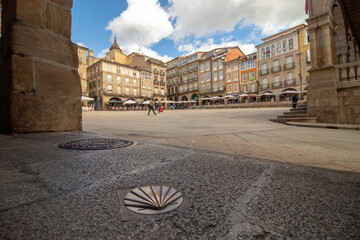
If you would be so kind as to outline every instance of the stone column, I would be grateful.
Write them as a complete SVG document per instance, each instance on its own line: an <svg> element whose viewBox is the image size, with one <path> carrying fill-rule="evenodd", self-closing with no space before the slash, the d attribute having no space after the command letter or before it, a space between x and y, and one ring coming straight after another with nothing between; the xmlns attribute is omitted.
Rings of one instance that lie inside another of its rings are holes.
<svg viewBox="0 0 360 240"><path fill-rule="evenodd" d="M35 132L81 130L82 126L81 113L81 93L80 78L77 70L78 66L77 46L70 41L71 33L71 16L72 0L2 0L3 13L1 30L2 36L0 44L0 82L1 86L0 95L0 131L13 132Z"/></svg>

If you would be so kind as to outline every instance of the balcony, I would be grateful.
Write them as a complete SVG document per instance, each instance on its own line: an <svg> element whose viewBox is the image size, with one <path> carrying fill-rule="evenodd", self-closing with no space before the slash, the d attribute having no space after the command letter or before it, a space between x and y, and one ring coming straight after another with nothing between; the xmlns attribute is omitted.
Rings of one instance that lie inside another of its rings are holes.
<svg viewBox="0 0 360 240"><path fill-rule="evenodd" d="M189 70L189 73L193 72L193 69L191 67Z"/></svg>
<svg viewBox="0 0 360 240"><path fill-rule="evenodd" d="M284 70L289 70L295 68L295 63L293 62L285 64L284 65Z"/></svg>
<svg viewBox="0 0 360 240"><path fill-rule="evenodd" d="M186 69L183 73L184 75L188 73L187 72Z"/></svg>
<svg viewBox="0 0 360 240"><path fill-rule="evenodd" d="M267 82L266 84L262 84L261 87L262 90L269 89L270 87L270 86Z"/></svg>
<svg viewBox="0 0 360 240"><path fill-rule="evenodd" d="M161 87L162 86L165 86L165 82L160 82Z"/></svg>
<svg viewBox="0 0 360 240"><path fill-rule="evenodd" d="M271 87L274 89L277 88L281 88L282 86L282 82L280 81L276 82L271 83Z"/></svg>
<svg viewBox="0 0 360 240"><path fill-rule="evenodd" d="M260 76L266 75L270 72L269 71L268 69L263 69L261 70L260 71Z"/></svg>
<svg viewBox="0 0 360 240"><path fill-rule="evenodd" d="M156 74L160 73L159 72L157 69L153 69L153 73Z"/></svg>
<svg viewBox="0 0 360 240"><path fill-rule="evenodd" d="M164 71L160 71L160 75L163 76L165 75L165 72Z"/></svg>
<svg viewBox="0 0 360 240"><path fill-rule="evenodd" d="M272 73L280 72L281 70L281 66L274 66L276 67L272 67L271 70Z"/></svg>
<svg viewBox="0 0 360 240"><path fill-rule="evenodd" d="M286 79L288 80L284 80L284 87L287 86L291 86L296 85L296 79Z"/></svg>
<svg viewBox="0 0 360 240"><path fill-rule="evenodd" d="M159 85L161 83L159 81L155 80L154 81L154 85Z"/></svg>
<svg viewBox="0 0 360 240"><path fill-rule="evenodd" d="M194 71L198 71L198 68L196 67L195 66Z"/></svg>

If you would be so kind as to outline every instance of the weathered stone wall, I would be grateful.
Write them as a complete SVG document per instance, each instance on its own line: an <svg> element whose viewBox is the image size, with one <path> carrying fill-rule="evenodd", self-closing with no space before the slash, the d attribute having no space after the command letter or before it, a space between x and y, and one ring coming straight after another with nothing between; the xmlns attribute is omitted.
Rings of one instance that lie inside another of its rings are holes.
<svg viewBox="0 0 360 240"><path fill-rule="evenodd" d="M70 41L71 31L71 16L72 0L2 0L3 13L2 17L1 60L0 83L2 87L0 91L0 130L10 132L33 132L81 130L81 92L80 81L77 69L78 65L77 46Z"/></svg>

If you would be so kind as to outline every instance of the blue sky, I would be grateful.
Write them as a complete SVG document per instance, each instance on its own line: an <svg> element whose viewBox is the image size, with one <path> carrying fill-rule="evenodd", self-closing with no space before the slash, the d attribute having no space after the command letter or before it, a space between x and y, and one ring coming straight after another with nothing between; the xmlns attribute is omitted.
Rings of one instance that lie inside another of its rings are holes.
<svg viewBox="0 0 360 240"><path fill-rule="evenodd" d="M147 55L167 61L173 58L189 54L196 51L206 51L217 47L230 46L238 46L246 53L250 53L255 50L255 45L260 44L262 38L298 24L305 23L304 0L254 0L250 1L242 0L144 0L74 0L72 12L72 41L94 50L94 56L102 56L108 51L115 35L119 45L126 54L133 52L141 52Z"/></svg>

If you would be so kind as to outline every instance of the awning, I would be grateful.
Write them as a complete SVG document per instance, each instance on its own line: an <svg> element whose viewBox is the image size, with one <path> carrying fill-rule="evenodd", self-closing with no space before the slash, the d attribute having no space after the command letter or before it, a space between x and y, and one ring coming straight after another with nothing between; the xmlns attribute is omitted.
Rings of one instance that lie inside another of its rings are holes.
<svg viewBox="0 0 360 240"><path fill-rule="evenodd" d="M201 100L210 100L212 98L204 97L206 98L202 98Z"/></svg>
<svg viewBox="0 0 360 240"><path fill-rule="evenodd" d="M255 94L250 94L249 97L259 97L259 95Z"/></svg>
<svg viewBox="0 0 360 240"><path fill-rule="evenodd" d="M248 97L249 95L244 93L244 94L239 95L239 97Z"/></svg>
<svg viewBox="0 0 360 240"><path fill-rule="evenodd" d="M297 94L300 93L294 90L288 90L280 93L281 94Z"/></svg>
<svg viewBox="0 0 360 240"><path fill-rule="evenodd" d="M128 104L135 104L139 102L137 102L132 100L128 100L123 103Z"/></svg>
<svg viewBox="0 0 360 240"><path fill-rule="evenodd" d="M145 100L147 101L144 101L141 103L146 105L150 104L150 101L149 100Z"/></svg>
<svg viewBox="0 0 360 240"><path fill-rule="evenodd" d="M265 93L260 94L260 96L273 96L276 94L267 92Z"/></svg>
<svg viewBox="0 0 360 240"><path fill-rule="evenodd" d="M82 96L81 99L81 101L93 101L96 99L88 97L84 96Z"/></svg>

